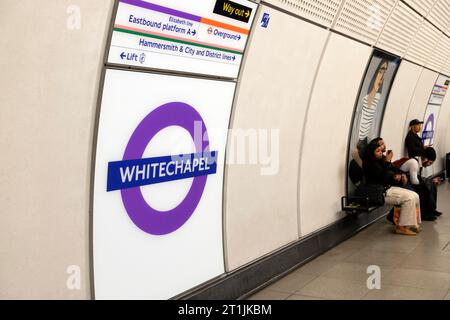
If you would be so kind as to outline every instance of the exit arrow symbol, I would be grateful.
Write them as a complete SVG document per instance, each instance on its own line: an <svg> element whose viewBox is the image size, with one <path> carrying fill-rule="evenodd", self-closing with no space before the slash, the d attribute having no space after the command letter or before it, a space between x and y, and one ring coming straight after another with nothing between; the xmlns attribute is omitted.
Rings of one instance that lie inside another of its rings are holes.
<svg viewBox="0 0 450 320"><path fill-rule="evenodd" d="M192 32L193 36L195 36L197 32L194 30Z"/></svg>
<svg viewBox="0 0 450 320"><path fill-rule="evenodd" d="M248 9L246 13L245 14L247 19L250 15L250 11Z"/></svg>

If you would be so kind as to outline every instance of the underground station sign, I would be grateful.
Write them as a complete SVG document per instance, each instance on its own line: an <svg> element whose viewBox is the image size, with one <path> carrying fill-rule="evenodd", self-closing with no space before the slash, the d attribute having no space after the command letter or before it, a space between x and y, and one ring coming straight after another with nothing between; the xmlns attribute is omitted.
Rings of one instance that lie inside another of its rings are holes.
<svg viewBox="0 0 450 320"><path fill-rule="evenodd" d="M114 69L107 69L102 94L96 152L92 219L95 284L96 299L168 299L219 276L225 272L223 257L223 209L224 163L229 121L236 84L232 81L225 81Z"/></svg>
<svg viewBox="0 0 450 320"><path fill-rule="evenodd" d="M257 4L244 0L182 0L175 1L153 0L120 0L113 27L108 59L109 64L143 68L176 71L233 78L237 77L253 20L256 12Z"/></svg>

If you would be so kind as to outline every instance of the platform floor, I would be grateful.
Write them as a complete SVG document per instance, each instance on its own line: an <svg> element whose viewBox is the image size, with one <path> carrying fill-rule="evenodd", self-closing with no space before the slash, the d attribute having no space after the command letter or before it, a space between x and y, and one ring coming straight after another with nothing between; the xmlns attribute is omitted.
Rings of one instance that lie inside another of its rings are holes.
<svg viewBox="0 0 450 320"><path fill-rule="evenodd" d="M402 236L393 234L393 226L383 219L359 234L249 298L253 300L329 300L333 299L348 300L424 300L450 300L450 183L444 183L439 189L438 210L445 214L434 222L424 222L422 234L414 237ZM367 268L372 265L380 266L381 272L381 290L369 290L367 286L367 279L371 276L367 272Z"/></svg>

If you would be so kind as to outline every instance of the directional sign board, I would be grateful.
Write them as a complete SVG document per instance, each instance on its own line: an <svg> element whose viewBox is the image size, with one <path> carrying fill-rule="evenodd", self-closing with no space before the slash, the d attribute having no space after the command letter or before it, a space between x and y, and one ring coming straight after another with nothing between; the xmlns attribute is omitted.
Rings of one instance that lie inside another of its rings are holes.
<svg viewBox="0 0 450 320"><path fill-rule="evenodd" d="M436 131L439 118L440 109L442 105L450 84L450 78L443 75L439 75L431 94L425 114L424 118L424 122L422 136L422 140L425 145L433 145L436 134ZM423 168L422 175L426 177L432 176L434 173L434 166Z"/></svg>
<svg viewBox="0 0 450 320"><path fill-rule="evenodd" d="M172 1L156 0L120 0L113 28L111 43L109 52L108 63L138 67L176 71L233 78L237 77L253 19L256 12L257 4L246 0L176 0Z"/></svg>
<svg viewBox="0 0 450 320"><path fill-rule="evenodd" d="M433 89L426 111L424 119L424 127L422 135L422 139L424 143L429 145L433 144L434 140L435 132L440 109L448 89L450 83L450 79L447 77L440 74Z"/></svg>

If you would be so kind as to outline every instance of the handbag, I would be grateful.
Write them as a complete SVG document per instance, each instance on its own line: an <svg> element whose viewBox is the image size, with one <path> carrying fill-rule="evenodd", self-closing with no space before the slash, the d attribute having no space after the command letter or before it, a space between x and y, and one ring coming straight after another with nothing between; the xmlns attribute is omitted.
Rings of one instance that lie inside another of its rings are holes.
<svg viewBox="0 0 450 320"><path fill-rule="evenodd" d="M355 191L355 195L357 198L361 198L362 202L361 205L366 205L367 203L371 206L383 206L385 203L385 188L383 185L375 184L362 184L357 187Z"/></svg>

